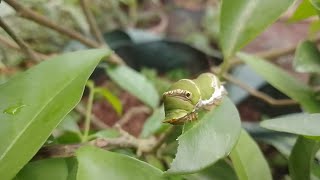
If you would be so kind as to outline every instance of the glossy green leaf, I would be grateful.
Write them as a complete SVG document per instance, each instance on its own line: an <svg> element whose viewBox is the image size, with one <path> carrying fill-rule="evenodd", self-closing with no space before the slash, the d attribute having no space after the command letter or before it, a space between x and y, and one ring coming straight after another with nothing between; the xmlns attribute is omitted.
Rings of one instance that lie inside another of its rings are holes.
<svg viewBox="0 0 320 180"><path fill-rule="evenodd" d="M175 174L190 173L199 171L213 164L219 160L225 157L229 154L233 147L236 143L240 134L241 129L240 118L238 112L236 108L229 98L225 98L221 104L217 107L211 111L206 114L199 122L190 129L180 136L178 139L179 144L176 156L172 163L170 169L166 172L169 174Z"/></svg>
<svg viewBox="0 0 320 180"><path fill-rule="evenodd" d="M314 8L310 2L310 0L303 0L299 5L297 9L296 9L294 13L291 17L290 20L291 22L298 21L317 15L317 11Z"/></svg>
<svg viewBox="0 0 320 180"><path fill-rule="evenodd" d="M257 57L242 53L238 53L237 56L241 59L253 69L260 75L268 82L273 86L288 96L300 103L304 109L310 112L317 112L320 106L320 102L315 99L314 94L311 88L294 78L286 72L278 67L264 60Z"/></svg>
<svg viewBox="0 0 320 180"><path fill-rule="evenodd" d="M103 180L107 179L118 180L154 180L163 180L162 175L162 171L146 163L131 157L124 155L112 152L107 151L94 147L86 146L79 149L76 154L78 161L78 165L77 180Z"/></svg>
<svg viewBox="0 0 320 180"><path fill-rule="evenodd" d="M102 88L95 88L95 93L99 93L100 94L110 103L117 113L119 115L121 115L123 110L121 102L119 98L111 93L108 89Z"/></svg>
<svg viewBox="0 0 320 180"><path fill-rule="evenodd" d="M292 180L299 180L310 179L310 177L311 171L310 171L312 164L314 160L314 157L320 146L320 145L319 141L308 139L302 136L299 136L296 143L293 148L291 154L289 158L289 168L290 176Z"/></svg>
<svg viewBox="0 0 320 180"><path fill-rule="evenodd" d="M142 131L140 136L144 138L148 137L152 135L162 129L165 129L170 125L166 124L162 123L162 122L165 118L164 108L162 105L161 107L155 110L152 115L148 118L144 124Z"/></svg>
<svg viewBox="0 0 320 180"><path fill-rule="evenodd" d="M49 159L41 160L29 163L19 172L15 178L15 180L63 180L67 180L68 174L68 167L66 162L65 159L55 158L51 159Z"/></svg>
<svg viewBox="0 0 320 180"><path fill-rule="evenodd" d="M263 128L258 124L260 123L247 122L243 122L242 124L246 131L256 140L270 145L277 149L279 152L287 158L289 158L290 153L296 141L297 137L296 135L287 133L274 131Z"/></svg>
<svg viewBox="0 0 320 180"><path fill-rule="evenodd" d="M315 43L314 43L310 41L304 41L299 44L297 48L293 64L295 69L299 72L310 73L320 73L320 53Z"/></svg>
<svg viewBox="0 0 320 180"><path fill-rule="evenodd" d="M0 113L0 175L1 179L10 179L27 163L47 139L53 130L59 123L75 106L80 100L87 80L94 69L101 59L111 53L107 50L102 49L96 50L89 50L70 53L54 57L41 63L27 71L16 76L4 84L0 85L0 110L4 113Z"/></svg>
<svg viewBox="0 0 320 180"><path fill-rule="evenodd" d="M152 84L152 83L147 80L143 75L137 72L129 67L125 66L117 66L112 68L108 67L106 71L110 78L121 87L135 96L140 100L146 104L153 108L157 107L159 103L159 96L156 90Z"/></svg>
<svg viewBox="0 0 320 180"><path fill-rule="evenodd" d="M183 176L186 180L237 180L237 177L231 165L224 161L225 160L221 160L209 167L204 170L197 173L192 174Z"/></svg>
<svg viewBox="0 0 320 180"><path fill-rule="evenodd" d="M268 164L261 151L259 147L255 142L247 133L244 129L241 133L240 139L235 147L232 151L230 155L232 161L239 180L272 180L272 176Z"/></svg>
<svg viewBox="0 0 320 180"><path fill-rule="evenodd" d="M81 132L79 127L77 123L77 122L81 117L80 115L72 111L62 120L62 121L58 126L56 129L56 130L65 131L76 133L80 135L81 135Z"/></svg>
<svg viewBox="0 0 320 180"><path fill-rule="evenodd" d="M262 127L273 130L278 131L291 133L300 135L309 136L320 136L320 129L319 131L320 123L320 114L296 114L288 116L267 120L263 121L261 124Z"/></svg>
<svg viewBox="0 0 320 180"><path fill-rule="evenodd" d="M222 49L224 55L227 59L231 57L234 53L240 49L253 39L260 33L269 25L273 23L280 15L286 11L288 7L292 5L295 0L235 0L223 0L222 2L220 20L220 45Z"/></svg>

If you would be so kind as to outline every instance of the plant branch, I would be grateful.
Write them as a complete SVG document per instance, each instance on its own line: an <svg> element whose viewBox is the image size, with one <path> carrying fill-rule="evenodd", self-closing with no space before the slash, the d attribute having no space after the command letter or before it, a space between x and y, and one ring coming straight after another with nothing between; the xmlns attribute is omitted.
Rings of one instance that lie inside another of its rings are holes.
<svg viewBox="0 0 320 180"><path fill-rule="evenodd" d="M111 128L96 116L93 114L91 114L91 121L92 125L93 125L100 130L106 129L109 128ZM80 102L75 108L75 110L84 116L86 115L86 109L82 103Z"/></svg>
<svg viewBox="0 0 320 180"><path fill-rule="evenodd" d="M89 91L89 95L88 99L86 112L85 119L84 129L84 133L82 137L82 142L86 142L88 139L90 127L91 121L92 108L94 96L94 90L95 86L93 82L89 80L87 83L87 86L90 92Z"/></svg>
<svg viewBox="0 0 320 180"><path fill-rule="evenodd" d="M294 53L296 49L297 45L295 44L296 45L291 45L287 47L282 48L278 48L264 51L259 52L254 54L254 55L267 60L273 60L277 58L278 57L288 55ZM243 64L243 61L237 58L235 58L232 62L231 66L232 65L233 66L241 64ZM317 44L320 43L320 36L310 40Z"/></svg>
<svg viewBox="0 0 320 180"><path fill-rule="evenodd" d="M104 44L105 42L101 32L94 17L89 8L88 1L89 0L80 0L80 4L90 28L91 33L95 36L95 38L100 44Z"/></svg>
<svg viewBox="0 0 320 180"><path fill-rule="evenodd" d="M0 25L9 36L18 44L20 48L25 54L28 57L32 60L36 62L40 62L40 60L39 58L27 44L19 37L16 34L3 20L0 16ZM11 43L10 45L12 45Z"/></svg>
<svg viewBox="0 0 320 180"><path fill-rule="evenodd" d="M116 138L99 138L91 141L78 144L58 145L45 146L40 149L33 159L34 160L42 159L47 158L69 157L74 156L76 150L85 145L90 145L109 150L115 148L133 148L137 149L137 153L139 156L143 153L146 152L150 152L157 143L157 140L153 137L152 137L148 139L139 139L131 135L125 131L120 128L120 126L115 127L118 129L121 135L120 137Z"/></svg>
<svg viewBox="0 0 320 180"><path fill-rule="evenodd" d="M86 45L90 47L97 48L101 47L100 46L100 45L94 41L85 37L81 34L75 31L65 27L61 26L58 24L52 21L46 17L40 14L35 12L28 8L23 6L21 3L16 0L3 0L10 6L15 9L20 16L35 22L39 24L47 27L67 36L73 39L75 39Z"/></svg>
<svg viewBox="0 0 320 180"><path fill-rule="evenodd" d="M9 39L5 37L0 35L0 43L1 43L7 47L13 49L13 50L22 51L22 49L13 41L12 41ZM42 59L46 59L50 57L52 55L48 55L44 54L34 51L33 52L33 53L37 54L35 55Z"/></svg>
<svg viewBox="0 0 320 180"><path fill-rule="evenodd" d="M137 114L144 113L149 113L151 112L150 108L149 108L146 106L142 105L142 106L133 107L128 110L123 116L115 125L119 125L122 126L128 122L132 116L133 116Z"/></svg>
<svg viewBox="0 0 320 180"><path fill-rule="evenodd" d="M223 76L226 80L236 85L246 91L253 96L271 105L278 106L296 105L299 104L295 101L290 99L280 99L282 100L275 99L264 93L256 90L245 84L240 81L232 76L226 73Z"/></svg>
<svg viewBox="0 0 320 180"><path fill-rule="evenodd" d="M47 27L71 38L77 40L82 43L88 46L89 47L95 48L99 48L100 46L98 43L92 40L87 38L81 34L76 31L63 27L44 16L40 14L35 12L28 8L23 6L21 3L16 0L4 0L6 3L16 10L19 15L20 13L20 16L35 22L43 26ZM108 60L110 63L117 64L125 64L124 62L117 54L113 53ZM106 48L111 49L107 46L106 44Z"/></svg>

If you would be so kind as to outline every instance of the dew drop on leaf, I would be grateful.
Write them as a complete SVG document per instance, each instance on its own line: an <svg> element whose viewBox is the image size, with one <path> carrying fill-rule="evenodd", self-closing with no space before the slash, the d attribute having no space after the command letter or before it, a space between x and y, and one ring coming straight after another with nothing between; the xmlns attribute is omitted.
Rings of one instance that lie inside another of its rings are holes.
<svg viewBox="0 0 320 180"><path fill-rule="evenodd" d="M15 115L20 112L21 109L25 106L27 105L24 104L16 104L18 105L11 106L7 108L3 111L3 113L13 115Z"/></svg>

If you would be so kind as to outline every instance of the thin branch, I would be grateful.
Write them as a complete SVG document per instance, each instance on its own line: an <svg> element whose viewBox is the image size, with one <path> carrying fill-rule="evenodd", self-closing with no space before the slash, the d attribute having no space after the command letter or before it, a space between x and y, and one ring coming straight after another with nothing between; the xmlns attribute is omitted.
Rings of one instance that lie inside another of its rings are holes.
<svg viewBox="0 0 320 180"><path fill-rule="evenodd" d="M4 45L9 48L10 48L14 50L20 51L24 52L23 51L14 41L12 41L9 39L5 37L0 35L0 43ZM46 59L52 56L50 55L43 54L35 51L33 51L33 53L37 54L35 55L42 59Z"/></svg>
<svg viewBox="0 0 320 180"><path fill-rule="evenodd" d="M287 55L294 53L297 47L296 43L295 45L291 45L287 47L282 48L278 48L264 51L259 52L254 54L254 55L262 58L268 60L276 60L277 57L279 57ZM232 62L232 66L239 65L239 64L243 64L243 61L237 58L235 58ZM310 40L317 44L320 43L320 36Z"/></svg>
<svg viewBox="0 0 320 180"><path fill-rule="evenodd" d="M256 90L247 85L243 83L237 79L230 75L225 73L223 76L226 80L236 85L246 91L253 96L271 105L278 106L282 106L295 105L299 104L295 101L290 99L280 99L282 100L275 99L264 93Z"/></svg>
<svg viewBox="0 0 320 180"><path fill-rule="evenodd" d="M0 35L0 43L5 45L7 47L18 51L21 50L19 46L13 41L12 41L9 39L5 37Z"/></svg>
<svg viewBox="0 0 320 180"><path fill-rule="evenodd" d="M116 138L100 138L90 141L86 143L75 144L61 145L56 145L46 146L42 147L33 159L34 160L48 158L67 157L74 156L76 150L85 145L92 145L101 148L105 149L122 148L133 148L137 149L137 153L139 156L143 153L146 152L150 152L156 144L157 140L153 137L152 137L148 139L139 139L131 135L125 131L123 130L118 126L119 131L121 135L120 137Z"/></svg>
<svg viewBox="0 0 320 180"><path fill-rule="evenodd" d="M143 106L139 106L130 108L116 124L117 125L123 126L125 124L129 121L131 117L137 114L144 113L150 113L151 111L149 107L141 105Z"/></svg>
<svg viewBox="0 0 320 180"><path fill-rule="evenodd" d="M91 114L91 121L92 125L101 130L110 128L111 127L106 124L96 116L93 114ZM86 112L86 109L84 105L80 102L75 108L75 110L81 114L81 115L85 116Z"/></svg>
<svg viewBox="0 0 320 180"><path fill-rule="evenodd" d="M99 48L100 46L98 43L92 40L87 38L81 34L73 30L63 27L44 16L40 14L35 12L28 8L23 6L21 3L15 0L3 0L18 12L17 13L21 16L37 23L43 26L45 26L60 33L78 41L90 47L95 48ZM108 60L108 62L116 64L125 64L124 62L117 54L113 53ZM111 49L106 45L105 44L106 48Z"/></svg>
<svg viewBox="0 0 320 180"><path fill-rule="evenodd" d="M38 57L28 45L19 37L17 35L3 20L0 16L0 25L9 36L18 44L21 49L25 54L28 57L32 60L36 62L40 62L40 59Z"/></svg>
<svg viewBox="0 0 320 180"><path fill-rule="evenodd" d="M100 44L104 44L105 42L101 32L93 15L89 9L89 7L88 0L80 0L80 4L82 9L84 13L90 28L91 33L95 36L95 38Z"/></svg>
<svg viewBox="0 0 320 180"><path fill-rule="evenodd" d="M46 17L40 14L35 12L28 8L23 6L21 3L15 0L4 0L6 3L16 10L19 15L30 20L54 30L60 33L68 36L73 39L75 39L86 45L90 47L97 48L101 47L100 46L100 45L94 41L85 37L81 34L73 30L67 28L56 23L52 21Z"/></svg>

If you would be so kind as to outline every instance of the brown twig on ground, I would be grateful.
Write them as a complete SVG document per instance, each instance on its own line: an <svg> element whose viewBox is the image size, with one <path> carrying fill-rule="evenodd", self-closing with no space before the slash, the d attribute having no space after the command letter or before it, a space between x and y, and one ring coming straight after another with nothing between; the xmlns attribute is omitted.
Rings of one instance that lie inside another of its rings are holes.
<svg viewBox="0 0 320 180"><path fill-rule="evenodd" d="M94 35L96 40L101 44L105 44L105 42L101 32L94 17L89 8L88 0L80 0L80 4L82 9L84 13L90 28L91 33Z"/></svg>
<svg viewBox="0 0 320 180"><path fill-rule="evenodd" d="M142 105L142 106L133 107L128 110L123 116L121 119L119 119L115 125L119 125L122 126L128 122L132 116L137 115L135 114L145 113L149 113L151 112L150 108L149 108L146 106Z"/></svg>
<svg viewBox="0 0 320 180"><path fill-rule="evenodd" d="M225 73L226 74L223 74L224 79L225 79L230 82L245 90L250 94L255 97L271 105L278 106L282 106L295 105L299 104L295 101L290 99L280 99L282 100L275 99L264 93L256 90L247 85L243 83L237 79L230 75Z"/></svg>
<svg viewBox="0 0 320 180"><path fill-rule="evenodd" d="M16 34L4 21L0 16L0 25L9 36L18 44L21 49L25 54L28 57L32 60L36 62L40 62L40 60L39 58L29 46L18 36ZM8 44L12 45L11 43Z"/></svg>

